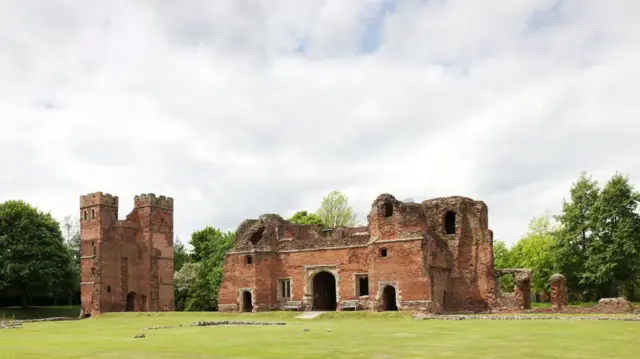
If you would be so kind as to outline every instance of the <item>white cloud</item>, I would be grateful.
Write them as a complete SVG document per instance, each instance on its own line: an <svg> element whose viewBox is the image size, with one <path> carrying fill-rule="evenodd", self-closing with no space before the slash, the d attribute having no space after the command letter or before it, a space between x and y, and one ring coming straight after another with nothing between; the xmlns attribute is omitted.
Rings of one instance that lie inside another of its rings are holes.
<svg viewBox="0 0 640 359"><path fill-rule="evenodd" d="M29 1L0 3L0 180L0 201L20 197L60 218L77 213L78 195L100 190L121 196L121 217L132 207L134 194L152 192L175 197L176 232L185 240L193 230L209 225L233 230L243 219L267 212L288 215L299 209L314 210L324 194L337 188L347 193L363 219L373 199L382 191L417 200L438 196L465 195L486 201L490 209L490 222L497 239L515 242L533 216L558 209L571 184L584 169L603 181L617 170L629 174L636 184L640 176L639 112L640 4L629 2L574 1L372 1L225 1L89 2L69 0L46 3ZM361 53L364 35L373 52Z"/></svg>

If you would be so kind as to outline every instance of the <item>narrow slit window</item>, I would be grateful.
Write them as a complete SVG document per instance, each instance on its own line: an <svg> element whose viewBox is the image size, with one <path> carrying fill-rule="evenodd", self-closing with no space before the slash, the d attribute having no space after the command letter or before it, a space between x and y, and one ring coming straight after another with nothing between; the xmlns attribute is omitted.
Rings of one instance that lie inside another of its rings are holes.
<svg viewBox="0 0 640 359"><path fill-rule="evenodd" d="M388 253L387 248L384 248L380 249L380 257L387 257Z"/></svg>
<svg viewBox="0 0 640 359"><path fill-rule="evenodd" d="M448 211L445 216L445 233L448 235L455 234L456 232L456 213L452 211Z"/></svg>
<svg viewBox="0 0 640 359"><path fill-rule="evenodd" d="M92 211L92 219L95 219L96 215L96 213L95 209L90 210Z"/></svg>

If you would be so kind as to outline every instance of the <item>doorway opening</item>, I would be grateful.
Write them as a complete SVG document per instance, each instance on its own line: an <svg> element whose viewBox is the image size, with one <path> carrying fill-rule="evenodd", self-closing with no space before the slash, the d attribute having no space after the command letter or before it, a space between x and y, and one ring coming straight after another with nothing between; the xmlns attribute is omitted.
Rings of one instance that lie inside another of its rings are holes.
<svg viewBox="0 0 640 359"><path fill-rule="evenodd" d="M383 290L383 310L386 311L397 311L398 309L396 301L396 288L390 285L386 286Z"/></svg>
<svg viewBox="0 0 640 359"><path fill-rule="evenodd" d="M253 311L252 298L251 292L247 291L243 291L242 296L242 300L241 311L244 312L251 312Z"/></svg>
<svg viewBox="0 0 640 359"><path fill-rule="evenodd" d="M135 298L136 294L133 292L129 292L127 295L126 307L125 311L129 312L134 311Z"/></svg>
<svg viewBox="0 0 640 359"><path fill-rule="evenodd" d="M335 311L337 307L336 294L336 280L333 274L324 271L315 275L313 282L313 310L326 311Z"/></svg>

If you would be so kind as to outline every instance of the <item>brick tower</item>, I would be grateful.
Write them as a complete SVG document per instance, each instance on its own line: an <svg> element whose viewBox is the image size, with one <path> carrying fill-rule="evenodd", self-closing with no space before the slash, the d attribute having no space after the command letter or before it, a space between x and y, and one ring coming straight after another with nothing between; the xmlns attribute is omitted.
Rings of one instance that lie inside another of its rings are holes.
<svg viewBox="0 0 640 359"><path fill-rule="evenodd" d="M105 312L132 311L169 311L174 309L173 299L173 199L162 196L157 197L153 194L135 195L133 211L123 220L118 220L118 197L100 192L80 196L81 238L81 299L83 316L95 315Z"/></svg>

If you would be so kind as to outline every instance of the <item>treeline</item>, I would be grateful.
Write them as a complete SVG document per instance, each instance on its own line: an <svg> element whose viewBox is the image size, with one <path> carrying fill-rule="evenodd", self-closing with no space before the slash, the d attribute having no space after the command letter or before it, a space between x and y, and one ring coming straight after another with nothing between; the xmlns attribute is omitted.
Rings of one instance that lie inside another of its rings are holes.
<svg viewBox="0 0 640 359"><path fill-rule="evenodd" d="M73 304L79 304L80 268L80 234L70 221L62 226L48 213L43 212L21 200L10 200L0 204L0 306L15 306ZM63 228L67 228L67 239L63 234Z"/></svg>
<svg viewBox="0 0 640 359"><path fill-rule="evenodd" d="M594 301L600 298L623 296L630 300L636 300L640 281L640 216L639 209L640 195L630 182L628 176L616 172L602 187L589 175L582 173L576 182L571 186L568 198L564 199L561 212L554 215L549 213L531 220L527 233L511 247L507 247L504 242L496 241L494 245L494 260L497 268L517 267L534 269L531 286L541 302L549 299L549 277L555 273L562 273L567 279L567 287L571 301ZM501 290L506 291L513 291L513 279L506 277L501 279Z"/></svg>

